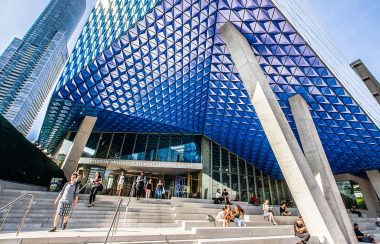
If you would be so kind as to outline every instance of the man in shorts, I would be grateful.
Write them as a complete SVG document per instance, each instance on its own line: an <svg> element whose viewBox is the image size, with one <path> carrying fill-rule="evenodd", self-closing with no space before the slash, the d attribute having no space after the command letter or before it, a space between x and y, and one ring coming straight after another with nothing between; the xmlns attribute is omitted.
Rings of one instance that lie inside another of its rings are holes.
<svg viewBox="0 0 380 244"><path fill-rule="evenodd" d="M62 230L65 230L67 226L67 223L73 204L75 209L77 206L78 201L79 185L77 182L77 179L78 175L75 171L71 176L70 182L67 182L62 189L55 201L55 206L57 206L57 209L54 220L54 225L52 229L48 231L50 232L54 232L56 231L60 216L62 216L64 220Z"/></svg>

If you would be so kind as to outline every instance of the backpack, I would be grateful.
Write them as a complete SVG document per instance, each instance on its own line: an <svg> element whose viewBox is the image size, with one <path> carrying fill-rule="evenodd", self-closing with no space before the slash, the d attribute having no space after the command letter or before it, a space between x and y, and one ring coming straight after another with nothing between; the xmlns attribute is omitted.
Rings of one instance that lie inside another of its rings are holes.
<svg viewBox="0 0 380 244"><path fill-rule="evenodd" d="M216 223L214 222L216 222L215 218L211 215L207 215L207 219L209 222L213 222L215 227L216 227Z"/></svg>

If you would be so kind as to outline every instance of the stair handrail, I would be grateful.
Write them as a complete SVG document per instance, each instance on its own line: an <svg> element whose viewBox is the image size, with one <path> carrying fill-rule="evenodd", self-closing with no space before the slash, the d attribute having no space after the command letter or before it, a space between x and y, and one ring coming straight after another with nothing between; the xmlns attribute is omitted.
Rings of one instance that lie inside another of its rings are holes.
<svg viewBox="0 0 380 244"><path fill-rule="evenodd" d="M117 224L119 219L120 213L120 208L123 200L122 197L119 201L117 208L116 208L114 216L111 224L108 231L107 235L105 239L104 244L106 244L110 235L111 231L115 225L114 231L112 233L111 239L110 243L112 243L112 237L114 236L116 228L117 228ZM116 222L116 226L115 224Z"/></svg>
<svg viewBox="0 0 380 244"><path fill-rule="evenodd" d="M1 230L6 220L11 209L13 205L14 204L22 199L27 196L31 196L31 197L28 208L26 210L21 221L21 223L17 230L16 235L17 237L21 231L23 226L25 222L26 216L28 213L32 205L32 203L34 199L35 194L33 193L26 193L18 197L4 206L0 208L0 212L3 210L8 208L8 210L0 226L0 230Z"/></svg>

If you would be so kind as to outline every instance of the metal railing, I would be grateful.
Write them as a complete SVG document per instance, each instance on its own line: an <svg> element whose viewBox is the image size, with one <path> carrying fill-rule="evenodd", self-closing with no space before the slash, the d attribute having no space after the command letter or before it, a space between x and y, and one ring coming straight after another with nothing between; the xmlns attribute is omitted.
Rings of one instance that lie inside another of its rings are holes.
<svg viewBox="0 0 380 244"><path fill-rule="evenodd" d="M120 208L122 204L123 199L120 199L119 203L115 211L115 213L110 227L108 231L107 235L105 239L104 244L106 244L108 243L108 239L111 238L109 243L112 243L114 235L115 235L117 230L120 217ZM125 220L127 217L127 213L128 209L131 199L131 192L130 192L127 204L126 203ZM111 232L113 234L110 236Z"/></svg>
<svg viewBox="0 0 380 244"><path fill-rule="evenodd" d="M115 211L115 213L110 227L108 231L107 235L105 239L104 244L106 244L111 233L112 232L111 238L109 243L112 243L113 239L114 236L117 230L120 214L120 209L123 199L120 199L119 203Z"/></svg>
<svg viewBox="0 0 380 244"><path fill-rule="evenodd" d="M2 229L11 209L12 209L13 204L14 204L22 199L27 196L31 196L28 207L25 212L21 221L20 225L17 230L16 235L17 237L21 231L23 226L25 222L26 216L30 210L31 209L34 198L34 193L26 193L24 194L10 202L4 206L0 208L0 212L8 208L8 209L4 218L0 226L0 230Z"/></svg>

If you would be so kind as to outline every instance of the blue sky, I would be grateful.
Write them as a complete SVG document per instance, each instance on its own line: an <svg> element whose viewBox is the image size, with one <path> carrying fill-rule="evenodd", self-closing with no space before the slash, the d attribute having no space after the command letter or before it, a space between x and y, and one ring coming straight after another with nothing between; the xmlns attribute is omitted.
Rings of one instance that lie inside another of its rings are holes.
<svg viewBox="0 0 380 244"><path fill-rule="evenodd" d="M380 35L380 1L376 0L309 0L316 16L319 20L322 26L337 42L343 51L347 61L347 65L351 62L359 58L363 60L373 74L380 80L380 43L379 45ZM15 36L21 39L46 6L49 0L0 0L0 52L1 54ZM38 133L46 109L47 101L32 129L29 139L36 140ZM69 50L73 48L85 21L84 17L79 24L76 30L68 44ZM86 17L91 9L87 6L93 6L95 0L87 0Z"/></svg>

